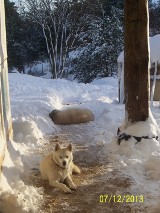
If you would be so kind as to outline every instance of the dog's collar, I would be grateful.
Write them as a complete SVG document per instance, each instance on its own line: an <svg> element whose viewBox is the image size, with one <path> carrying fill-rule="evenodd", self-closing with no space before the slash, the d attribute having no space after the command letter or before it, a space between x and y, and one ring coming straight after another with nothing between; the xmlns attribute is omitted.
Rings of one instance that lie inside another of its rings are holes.
<svg viewBox="0 0 160 213"><path fill-rule="evenodd" d="M59 167L62 169L67 169L63 167L62 167L54 161L53 156L52 158L53 162Z"/></svg>

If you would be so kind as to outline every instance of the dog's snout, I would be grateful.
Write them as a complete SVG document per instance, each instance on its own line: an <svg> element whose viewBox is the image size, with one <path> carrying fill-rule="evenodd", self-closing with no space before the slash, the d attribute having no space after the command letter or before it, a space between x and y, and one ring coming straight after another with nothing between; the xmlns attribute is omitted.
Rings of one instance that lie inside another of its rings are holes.
<svg viewBox="0 0 160 213"><path fill-rule="evenodd" d="M63 161L63 166L66 166L66 161Z"/></svg>

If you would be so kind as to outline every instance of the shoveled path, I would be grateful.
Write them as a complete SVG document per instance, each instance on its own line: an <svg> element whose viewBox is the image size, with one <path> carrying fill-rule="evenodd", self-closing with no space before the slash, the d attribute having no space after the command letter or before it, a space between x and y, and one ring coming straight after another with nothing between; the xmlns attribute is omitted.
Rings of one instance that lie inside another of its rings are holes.
<svg viewBox="0 0 160 213"><path fill-rule="evenodd" d="M81 170L81 174L77 175L73 175L73 180L78 189L71 194L67 194L57 189L52 188L48 183L48 182L41 179L39 171L34 172L31 178L33 184L37 187L44 187L43 201L40 212L47 213L57 212L58 213L67 213L71 212L80 213L111 213L109 212L118 213L129 213L148 212L140 204L136 203L129 203L121 200L121 202L114 202L114 195L130 195L130 190L132 183L130 176L126 177L114 168L109 160L109 156L103 155L103 145L94 145L91 143L91 138L89 138L87 133L88 129L86 124L83 125L61 126L61 130L58 134L54 134L50 139L50 143L45 145L45 147L41 154L44 156L44 153L47 153L53 150L55 143L58 142L63 146L67 146L71 141L74 148L74 162L79 166ZM100 195L108 195L107 202L100 202ZM144 209L141 212L140 209Z"/></svg>

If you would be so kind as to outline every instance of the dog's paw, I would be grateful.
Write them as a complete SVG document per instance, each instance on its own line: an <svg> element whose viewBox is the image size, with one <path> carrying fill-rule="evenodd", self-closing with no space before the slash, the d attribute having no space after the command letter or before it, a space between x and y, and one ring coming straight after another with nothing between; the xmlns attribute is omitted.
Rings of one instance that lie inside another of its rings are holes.
<svg viewBox="0 0 160 213"><path fill-rule="evenodd" d="M70 185L69 188L73 190L76 190L76 186L73 184L74 185Z"/></svg>
<svg viewBox="0 0 160 213"><path fill-rule="evenodd" d="M64 190L65 193L72 193L71 189L70 189L66 187Z"/></svg>

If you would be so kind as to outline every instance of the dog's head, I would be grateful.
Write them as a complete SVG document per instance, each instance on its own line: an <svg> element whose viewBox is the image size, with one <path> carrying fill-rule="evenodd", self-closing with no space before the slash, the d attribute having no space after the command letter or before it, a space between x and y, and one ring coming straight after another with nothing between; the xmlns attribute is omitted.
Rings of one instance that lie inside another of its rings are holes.
<svg viewBox="0 0 160 213"><path fill-rule="evenodd" d="M65 148L60 148L62 147L58 144L60 143L56 143L55 148L53 155L53 158L56 164L57 164L62 168L68 168L69 163L73 160L72 148L72 144L71 143Z"/></svg>

